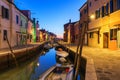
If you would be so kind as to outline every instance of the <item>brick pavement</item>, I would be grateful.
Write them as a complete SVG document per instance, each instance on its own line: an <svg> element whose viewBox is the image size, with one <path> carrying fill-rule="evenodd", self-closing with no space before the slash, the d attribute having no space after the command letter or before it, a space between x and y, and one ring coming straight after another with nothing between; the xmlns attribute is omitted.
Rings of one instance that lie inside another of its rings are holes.
<svg viewBox="0 0 120 80"><path fill-rule="evenodd" d="M93 59L95 69L97 76L97 80L120 80L120 50L113 50L115 51L108 49L106 49L96 48L84 46L83 49L82 56L87 56ZM76 51L76 47L78 46L74 45L70 45L62 43L63 44L69 48L74 51Z"/></svg>

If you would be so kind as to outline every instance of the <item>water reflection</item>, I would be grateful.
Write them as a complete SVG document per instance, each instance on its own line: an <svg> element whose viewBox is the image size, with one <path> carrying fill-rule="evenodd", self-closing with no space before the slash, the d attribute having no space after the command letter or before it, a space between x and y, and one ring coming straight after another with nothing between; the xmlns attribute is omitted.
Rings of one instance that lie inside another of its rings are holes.
<svg viewBox="0 0 120 80"><path fill-rule="evenodd" d="M55 56L55 52L56 53L54 49L50 49L49 52L48 52L44 55L43 55L38 58L38 62L36 64L40 63L39 64L40 66L35 67L34 70L35 70L34 73L32 73L30 80L34 80L38 79L38 77L52 66L56 64Z"/></svg>
<svg viewBox="0 0 120 80"><path fill-rule="evenodd" d="M18 67L5 72L0 73L0 80L37 80L39 76L52 66L56 64L55 55L56 52L55 49L50 49L49 52L48 52L45 54L40 56L36 59L34 61L28 62Z"/></svg>

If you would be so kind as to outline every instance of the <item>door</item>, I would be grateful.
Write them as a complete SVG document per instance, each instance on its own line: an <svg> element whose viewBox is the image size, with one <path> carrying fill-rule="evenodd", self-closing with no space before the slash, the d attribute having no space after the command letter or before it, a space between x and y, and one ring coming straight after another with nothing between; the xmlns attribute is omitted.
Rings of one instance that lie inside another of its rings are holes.
<svg viewBox="0 0 120 80"><path fill-rule="evenodd" d="M120 30L118 30L117 35L117 43L119 49L120 47Z"/></svg>
<svg viewBox="0 0 120 80"><path fill-rule="evenodd" d="M103 34L103 48L108 48L108 42L109 44L108 40L109 40L108 36L108 32L104 33Z"/></svg>

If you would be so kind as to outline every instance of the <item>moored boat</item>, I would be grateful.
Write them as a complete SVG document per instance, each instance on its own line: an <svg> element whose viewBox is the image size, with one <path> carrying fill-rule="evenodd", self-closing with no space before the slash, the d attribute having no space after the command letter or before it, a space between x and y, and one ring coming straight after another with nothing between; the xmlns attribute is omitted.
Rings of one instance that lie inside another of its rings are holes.
<svg viewBox="0 0 120 80"><path fill-rule="evenodd" d="M73 78L73 65L71 64L63 65L59 64L57 64L55 65L49 69L42 75L39 77L39 80L72 80Z"/></svg>

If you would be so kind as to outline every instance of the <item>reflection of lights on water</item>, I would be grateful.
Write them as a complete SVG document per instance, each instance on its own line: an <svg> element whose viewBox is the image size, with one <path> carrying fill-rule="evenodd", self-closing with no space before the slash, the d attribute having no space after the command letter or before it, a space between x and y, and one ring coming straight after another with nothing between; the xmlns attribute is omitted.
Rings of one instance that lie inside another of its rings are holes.
<svg viewBox="0 0 120 80"><path fill-rule="evenodd" d="M45 51L43 51L43 54L45 54Z"/></svg>
<svg viewBox="0 0 120 80"><path fill-rule="evenodd" d="M38 66L41 64L38 62L37 65Z"/></svg>

